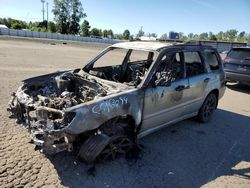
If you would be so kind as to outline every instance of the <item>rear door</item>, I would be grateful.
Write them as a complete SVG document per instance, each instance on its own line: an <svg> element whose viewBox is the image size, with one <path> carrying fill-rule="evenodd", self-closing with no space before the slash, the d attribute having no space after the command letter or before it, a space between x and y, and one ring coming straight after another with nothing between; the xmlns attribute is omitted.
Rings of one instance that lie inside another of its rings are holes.
<svg viewBox="0 0 250 188"><path fill-rule="evenodd" d="M203 103L206 92L207 85L211 82L212 78L212 75L208 74L206 70L205 69L205 64L202 59L199 51L191 51L185 50L184 52L183 50L185 66L186 74L187 80L188 78L190 88L187 90L188 94L188 102L186 106L185 107L185 114L188 114L193 113L198 111L202 104Z"/></svg>
<svg viewBox="0 0 250 188"><path fill-rule="evenodd" d="M243 74L250 74L250 48L233 48L235 49L231 49L224 61L225 64L224 65L225 71L230 72L238 73Z"/></svg>

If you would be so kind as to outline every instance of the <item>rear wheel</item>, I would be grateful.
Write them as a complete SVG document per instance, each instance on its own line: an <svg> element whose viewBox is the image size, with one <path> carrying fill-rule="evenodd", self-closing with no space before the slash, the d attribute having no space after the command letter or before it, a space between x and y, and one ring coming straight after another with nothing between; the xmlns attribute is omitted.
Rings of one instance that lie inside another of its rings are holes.
<svg viewBox="0 0 250 188"><path fill-rule="evenodd" d="M212 93L208 95L199 111L198 118L198 119L200 122L204 122L204 123L209 121L211 118L213 114L217 107L218 100L215 94L213 93Z"/></svg>

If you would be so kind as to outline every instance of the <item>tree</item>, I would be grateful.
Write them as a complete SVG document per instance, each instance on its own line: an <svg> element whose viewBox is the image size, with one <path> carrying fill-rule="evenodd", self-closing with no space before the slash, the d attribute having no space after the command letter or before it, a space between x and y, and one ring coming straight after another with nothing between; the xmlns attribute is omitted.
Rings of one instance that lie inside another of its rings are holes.
<svg viewBox="0 0 250 188"><path fill-rule="evenodd" d="M194 35L193 33L190 33L187 35L188 39L193 39Z"/></svg>
<svg viewBox="0 0 250 188"><path fill-rule="evenodd" d="M86 20L84 20L81 26L81 32L83 36L89 36L90 34L90 29L91 27L88 21Z"/></svg>
<svg viewBox="0 0 250 188"><path fill-rule="evenodd" d="M82 4L81 4L80 0L54 0L54 7L52 11L53 12L55 17L54 19L56 22L58 32L59 32L63 34L69 34L67 33L75 34L79 33L80 25L79 26L80 19L86 17L86 14L84 13L83 12Z"/></svg>
<svg viewBox="0 0 250 188"><path fill-rule="evenodd" d="M54 20L56 21L57 29L58 32L63 34L67 34L69 33L70 15L70 9L69 11L70 4L70 0L54 0L54 7L52 11L53 12L55 17Z"/></svg>
<svg viewBox="0 0 250 188"><path fill-rule="evenodd" d="M180 32L179 35L179 39L185 41L189 40L189 39L186 35L185 36L183 32Z"/></svg>
<svg viewBox="0 0 250 188"><path fill-rule="evenodd" d="M130 32L127 28L123 33L123 37L125 40L129 40L130 36Z"/></svg>
<svg viewBox="0 0 250 188"><path fill-rule="evenodd" d="M108 36L108 30L104 29L102 33L103 35L103 37L107 38Z"/></svg>
<svg viewBox="0 0 250 188"><path fill-rule="evenodd" d="M144 36L145 33L144 32L142 29L142 27L138 32L136 36L136 38L140 38L140 37Z"/></svg>
<svg viewBox="0 0 250 188"><path fill-rule="evenodd" d="M216 36L217 40L219 41L223 41L224 39L224 34L221 30Z"/></svg>
<svg viewBox="0 0 250 188"><path fill-rule="evenodd" d="M238 31L234 29L229 29L231 30L226 31L225 35L227 40L231 42L234 42L236 38Z"/></svg>
<svg viewBox="0 0 250 188"><path fill-rule="evenodd" d="M247 36L245 31L242 32L241 31L237 37L237 42L246 42L247 40Z"/></svg>
<svg viewBox="0 0 250 188"><path fill-rule="evenodd" d="M250 45L250 32L247 37L247 44Z"/></svg>
<svg viewBox="0 0 250 188"><path fill-rule="evenodd" d="M14 22L11 24L11 28L14 29L18 29L18 30L22 29L22 25L18 22Z"/></svg>
<svg viewBox="0 0 250 188"><path fill-rule="evenodd" d="M209 32L209 40L217 41L217 37L211 32Z"/></svg>
<svg viewBox="0 0 250 188"><path fill-rule="evenodd" d="M69 33L72 34L78 34L80 29L80 23L79 25L80 19L81 19L86 17L86 13L83 13L83 10L82 5L80 0L71 0L71 16L69 28Z"/></svg>
<svg viewBox="0 0 250 188"><path fill-rule="evenodd" d="M91 35L96 36L101 36L100 30L96 28L93 28L90 33Z"/></svg>
<svg viewBox="0 0 250 188"><path fill-rule="evenodd" d="M167 34L162 34L160 38L162 40L167 40L168 38Z"/></svg>
<svg viewBox="0 0 250 188"><path fill-rule="evenodd" d="M99 36L103 36L103 34L102 29L99 29Z"/></svg>
<svg viewBox="0 0 250 188"><path fill-rule="evenodd" d="M208 40L208 33L202 33L199 35L199 39L202 40Z"/></svg>
<svg viewBox="0 0 250 188"><path fill-rule="evenodd" d="M56 31L56 27L55 23L50 21L48 24L48 31L52 33L55 33Z"/></svg>
<svg viewBox="0 0 250 188"><path fill-rule="evenodd" d="M114 37L115 39L119 39L122 40L123 39L123 35L121 34L115 34Z"/></svg>
<svg viewBox="0 0 250 188"><path fill-rule="evenodd" d="M157 34L155 33L148 33L147 35L148 37L152 37L157 38Z"/></svg>
<svg viewBox="0 0 250 188"><path fill-rule="evenodd" d="M110 28L107 32L109 38L113 38L114 36L113 32Z"/></svg>

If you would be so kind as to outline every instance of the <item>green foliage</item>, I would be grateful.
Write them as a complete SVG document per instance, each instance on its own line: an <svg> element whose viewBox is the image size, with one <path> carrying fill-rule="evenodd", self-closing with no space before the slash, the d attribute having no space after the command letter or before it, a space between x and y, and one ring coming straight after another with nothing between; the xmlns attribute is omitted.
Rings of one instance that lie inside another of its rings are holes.
<svg viewBox="0 0 250 188"><path fill-rule="evenodd" d="M90 33L91 35L96 36L102 36L102 33L100 33L100 30L96 28L93 28Z"/></svg>
<svg viewBox="0 0 250 188"><path fill-rule="evenodd" d="M130 36L130 32L127 28L123 33L123 39L128 40L129 40Z"/></svg>
<svg viewBox="0 0 250 188"><path fill-rule="evenodd" d="M27 27L27 23L23 21L10 18L0 18L0 24L6 25L8 28L17 29L26 29Z"/></svg>
<svg viewBox="0 0 250 188"><path fill-rule="evenodd" d="M30 22L28 26L28 29L32 31L41 32L47 32L47 28L46 30L47 25L47 21L43 21L45 22Z"/></svg>
<svg viewBox="0 0 250 188"><path fill-rule="evenodd" d="M84 36L89 36L90 34L90 29L91 27L88 21L86 20L84 20L81 26L81 34Z"/></svg>
<svg viewBox="0 0 250 188"><path fill-rule="evenodd" d="M103 33L103 37L107 38L108 36L108 31L105 29L104 28L102 35Z"/></svg>
<svg viewBox="0 0 250 188"><path fill-rule="evenodd" d="M114 37L116 39L122 40L123 39L123 35L121 34L115 34Z"/></svg>
<svg viewBox="0 0 250 188"><path fill-rule="evenodd" d="M69 11L70 4L69 0L54 0L54 9L51 11L54 13L57 29L58 32L63 34L67 34L69 33L70 15L70 9Z"/></svg>
<svg viewBox="0 0 250 188"><path fill-rule="evenodd" d="M80 29L80 23L79 25L80 19L81 19L86 17L86 13L83 13L83 10L82 5L80 0L71 0L71 6L72 10L70 22L69 29L70 34L78 34Z"/></svg>
<svg viewBox="0 0 250 188"><path fill-rule="evenodd" d="M86 15L83 11L82 5L80 0L54 0L54 7L52 11L54 14L57 27L57 31L63 34L78 34L80 29L80 24L79 26L80 19L86 17Z"/></svg>
<svg viewBox="0 0 250 188"><path fill-rule="evenodd" d="M144 36L145 33L142 29L142 27L138 32L136 36L137 39L143 36Z"/></svg>
<svg viewBox="0 0 250 188"><path fill-rule="evenodd" d="M11 25L12 30L13 29L16 29L21 30L22 28L21 24L17 22L13 22Z"/></svg>
<svg viewBox="0 0 250 188"><path fill-rule="evenodd" d="M114 34L112 30L111 29L107 31L108 37L113 38L114 36Z"/></svg>
<svg viewBox="0 0 250 188"><path fill-rule="evenodd" d="M193 33L189 33L187 37L190 39L193 39L194 38L194 34Z"/></svg>
<svg viewBox="0 0 250 188"><path fill-rule="evenodd" d="M234 29L229 29L231 30L226 31L225 36L226 36L226 40L232 42L234 42L236 39L238 31Z"/></svg>
<svg viewBox="0 0 250 188"><path fill-rule="evenodd" d="M245 31L242 32L241 31L237 37L237 41L240 42L246 42L247 40L247 36Z"/></svg>
<svg viewBox="0 0 250 188"><path fill-rule="evenodd" d="M221 30L216 36L218 41L223 41L225 38L225 36L223 32Z"/></svg>
<svg viewBox="0 0 250 188"><path fill-rule="evenodd" d="M208 40L208 33L202 33L199 35L199 39L202 40Z"/></svg>
<svg viewBox="0 0 250 188"><path fill-rule="evenodd" d="M56 24L55 23L50 21L48 24L48 31L52 33L55 33L56 31Z"/></svg>
<svg viewBox="0 0 250 188"><path fill-rule="evenodd" d="M209 32L209 40L216 41L217 41L217 39L216 35L215 35L211 32Z"/></svg>
<svg viewBox="0 0 250 188"><path fill-rule="evenodd" d="M167 40L168 38L167 34L162 34L160 38L162 40Z"/></svg>
<svg viewBox="0 0 250 188"><path fill-rule="evenodd" d="M250 45L250 34L248 34L246 38L247 38L247 44Z"/></svg>
<svg viewBox="0 0 250 188"><path fill-rule="evenodd" d="M47 30L47 20L42 21L44 22L38 22L38 23L37 27L42 28L46 28Z"/></svg>

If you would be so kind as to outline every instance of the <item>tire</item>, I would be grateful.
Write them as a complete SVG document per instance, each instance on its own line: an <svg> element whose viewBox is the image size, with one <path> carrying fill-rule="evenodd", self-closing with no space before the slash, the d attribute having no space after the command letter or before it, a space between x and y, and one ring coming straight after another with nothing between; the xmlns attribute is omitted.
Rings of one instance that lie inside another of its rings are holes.
<svg viewBox="0 0 250 188"><path fill-rule="evenodd" d="M202 105L199 111L198 116L198 120L203 123L209 122L211 119L213 114L217 107L218 100L217 96L213 93L212 93L208 95Z"/></svg>

